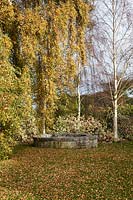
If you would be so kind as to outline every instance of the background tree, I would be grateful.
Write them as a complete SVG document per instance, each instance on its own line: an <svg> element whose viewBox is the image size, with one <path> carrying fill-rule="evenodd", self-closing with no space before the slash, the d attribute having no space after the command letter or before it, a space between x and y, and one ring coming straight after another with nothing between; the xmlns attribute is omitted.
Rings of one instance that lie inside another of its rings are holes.
<svg viewBox="0 0 133 200"><path fill-rule="evenodd" d="M98 87L102 84L101 83L107 82L113 107L114 118L113 122L114 132L114 137L117 141L118 137L117 124L117 111L119 104L120 99L125 93L128 89L132 87L132 83L131 79L132 75L132 68L131 70L132 62L133 49L132 42L132 33L133 27L132 20L132 7L128 1L119 0L109 0L107 1L104 0L100 1L96 1L96 8L95 17L96 23L95 30L93 30L92 40L95 45L92 52L93 61L97 67L96 70L96 74L94 75L99 82Z"/></svg>

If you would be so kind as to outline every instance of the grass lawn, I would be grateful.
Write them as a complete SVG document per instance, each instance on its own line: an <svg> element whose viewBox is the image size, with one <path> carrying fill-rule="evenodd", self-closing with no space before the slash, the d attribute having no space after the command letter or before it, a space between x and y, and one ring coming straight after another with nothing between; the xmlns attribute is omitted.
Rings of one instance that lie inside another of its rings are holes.
<svg viewBox="0 0 133 200"><path fill-rule="evenodd" d="M73 150L67 149L49 149L30 147L24 147L18 150L10 160L0 162L0 200L45 200L116 200L133 200L133 142L123 142L125 143L106 144L102 145L95 149L77 149Z"/></svg>

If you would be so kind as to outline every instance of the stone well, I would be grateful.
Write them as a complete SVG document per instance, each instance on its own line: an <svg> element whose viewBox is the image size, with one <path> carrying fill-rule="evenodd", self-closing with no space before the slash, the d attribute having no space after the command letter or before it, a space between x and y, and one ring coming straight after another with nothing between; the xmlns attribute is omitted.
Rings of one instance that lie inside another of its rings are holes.
<svg viewBox="0 0 133 200"><path fill-rule="evenodd" d="M63 135L51 135L48 137L44 135L45 136L36 136L32 139L34 139L34 143L32 144L36 147L51 148L86 148L97 147L98 145L98 137L97 135L81 134L67 134Z"/></svg>

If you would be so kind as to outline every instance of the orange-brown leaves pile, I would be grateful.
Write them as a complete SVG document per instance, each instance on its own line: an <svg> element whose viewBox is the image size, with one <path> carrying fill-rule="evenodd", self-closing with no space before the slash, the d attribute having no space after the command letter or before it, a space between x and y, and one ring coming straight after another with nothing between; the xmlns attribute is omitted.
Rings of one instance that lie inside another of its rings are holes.
<svg viewBox="0 0 133 200"><path fill-rule="evenodd" d="M132 187L133 189L132 174L133 162L132 155L133 151L132 148L133 142L124 143L113 143L109 145L103 145L95 149L57 149L35 148L28 147L24 149L21 148L19 152L11 159L0 163L0 199L5 200L9 199L16 200L78 200L123 200L132 200Z"/></svg>

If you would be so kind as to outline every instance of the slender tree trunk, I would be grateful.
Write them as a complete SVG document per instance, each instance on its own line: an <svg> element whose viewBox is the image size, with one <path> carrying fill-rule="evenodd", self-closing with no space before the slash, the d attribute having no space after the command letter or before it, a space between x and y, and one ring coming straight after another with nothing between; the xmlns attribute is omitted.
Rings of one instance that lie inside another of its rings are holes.
<svg viewBox="0 0 133 200"><path fill-rule="evenodd" d="M43 132L42 130L44 136L46 133L45 121L45 117L44 115L42 121L43 119Z"/></svg>
<svg viewBox="0 0 133 200"><path fill-rule="evenodd" d="M118 140L118 126L117 128L118 123L117 120L118 122L117 118L118 120L117 115L117 106L118 108L117 101L117 97L114 101L114 123L113 121L114 129L114 139L117 140Z"/></svg>
<svg viewBox="0 0 133 200"><path fill-rule="evenodd" d="M45 123L46 125L46 120L44 111L46 107L45 94L44 96L45 92L44 77L44 70L42 66L41 56L42 55L38 54L37 72L37 80L38 86L37 90L38 94L38 111L37 109L39 120L39 131L40 135L44 135L46 132L46 127Z"/></svg>
<svg viewBox="0 0 133 200"><path fill-rule="evenodd" d="M114 138L117 142L118 138L118 118L117 114L118 108L118 97L117 93L118 91L117 86L118 88L117 76L116 67L116 63L114 63L114 117L113 124L114 134ZM115 59L114 60L115 62Z"/></svg>
<svg viewBox="0 0 133 200"><path fill-rule="evenodd" d="M80 132L80 123L81 109L81 102L80 89L78 84L78 129Z"/></svg>
<svg viewBox="0 0 133 200"><path fill-rule="evenodd" d="M112 53L113 57L113 63L114 79L114 88L113 99L114 115L113 125L114 133L114 139L117 140L118 140L118 129L117 124L118 126L117 120L118 122L117 115L117 110L118 106L117 101L118 101L117 92L118 83L117 82L117 70L116 55L117 57L116 53L116 49L115 42L116 34L115 36L116 32L116 24L115 9L115 0L112 0L112 6L113 22L113 28L112 26L113 30L112 28L113 34L113 38L112 43L113 47L112 51L113 49Z"/></svg>
<svg viewBox="0 0 133 200"><path fill-rule="evenodd" d="M80 65L78 62L78 85L77 89L78 97L78 129L80 133L80 124L81 110L81 101L80 88Z"/></svg>

